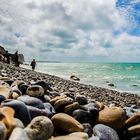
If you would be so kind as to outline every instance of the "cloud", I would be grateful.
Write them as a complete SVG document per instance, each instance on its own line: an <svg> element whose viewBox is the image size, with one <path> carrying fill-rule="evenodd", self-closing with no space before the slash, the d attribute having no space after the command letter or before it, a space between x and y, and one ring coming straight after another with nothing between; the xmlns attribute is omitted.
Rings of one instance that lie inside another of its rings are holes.
<svg viewBox="0 0 140 140"><path fill-rule="evenodd" d="M133 36L130 32L133 26L137 27L135 20L130 20L132 16L128 11L133 8L129 5L125 6L116 6L116 0L88 0L90 1L84 0L41 0L26 0L22 1L18 0L0 0L0 30L1 34L0 39L0 44L4 46L9 50L13 52L17 49L25 55L26 60L31 60L34 58L41 60L76 60L113 61L129 61L131 60L130 56L132 56L133 61L138 61L139 49L140 40L138 36ZM136 0L135 4L139 2Z"/></svg>
<svg viewBox="0 0 140 140"><path fill-rule="evenodd" d="M118 0L117 4L116 4L118 9L119 9L120 14L124 16L124 17L128 22L127 27L125 29L129 34L139 36L140 34L140 11L139 9L140 5L140 1L138 0L129 1L123 0L119 1L121 0Z"/></svg>
<svg viewBox="0 0 140 140"><path fill-rule="evenodd" d="M140 0L134 0L129 3L133 4L137 4L140 3Z"/></svg>

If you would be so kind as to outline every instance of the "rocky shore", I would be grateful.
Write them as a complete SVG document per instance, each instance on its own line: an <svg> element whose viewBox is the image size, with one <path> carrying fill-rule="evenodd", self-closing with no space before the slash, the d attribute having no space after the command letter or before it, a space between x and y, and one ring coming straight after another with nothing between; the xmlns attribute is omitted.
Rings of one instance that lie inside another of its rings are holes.
<svg viewBox="0 0 140 140"><path fill-rule="evenodd" d="M137 94L121 93L116 91L79 83L70 80L66 80L59 77L41 73L29 70L22 68L18 68L8 64L0 62L0 131L0 140L45 140L49 139L54 140L140 140L140 98Z"/></svg>

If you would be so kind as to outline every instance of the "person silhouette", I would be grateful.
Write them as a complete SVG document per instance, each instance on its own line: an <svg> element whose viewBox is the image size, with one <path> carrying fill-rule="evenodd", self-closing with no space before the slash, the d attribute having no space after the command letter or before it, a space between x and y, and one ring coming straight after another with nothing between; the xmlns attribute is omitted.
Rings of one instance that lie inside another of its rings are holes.
<svg viewBox="0 0 140 140"><path fill-rule="evenodd" d="M19 67L19 63L20 65L19 60L18 51L16 51L14 55L15 59L15 66Z"/></svg>
<svg viewBox="0 0 140 140"><path fill-rule="evenodd" d="M33 59L30 65L32 66L32 70L34 71L35 69L36 63L35 59Z"/></svg>

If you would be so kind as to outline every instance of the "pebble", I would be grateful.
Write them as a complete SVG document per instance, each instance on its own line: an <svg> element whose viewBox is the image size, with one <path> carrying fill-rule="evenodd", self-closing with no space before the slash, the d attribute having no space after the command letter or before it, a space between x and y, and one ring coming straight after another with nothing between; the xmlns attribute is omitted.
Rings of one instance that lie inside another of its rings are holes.
<svg viewBox="0 0 140 140"><path fill-rule="evenodd" d="M125 113L123 109L119 107L109 107L111 108L105 107L104 109L99 112L99 115L97 119L97 123L101 123L111 127L115 129L119 129L123 127L125 124L126 118Z"/></svg>
<svg viewBox="0 0 140 140"><path fill-rule="evenodd" d="M57 136L59 137L55 137L48 140L86 140L82 138L81 137L73 136L72 136Z"/></svg>
<svg viewBox="0 0 140 140"><path fill-rule="evenodd" d="M127 128L132 126L135 125L139 124L140 122L140 114L138 113L134 114L133 113L133 117L132 115L129 119L126 120L125 125Z"/></svg>
<svg viewBox="0 0 140 140"><path fill-rule="evenodd" d="M21 80L16 80L12 83L11 87L17 87L17 88L23 84L25 84L25 82Z"/></svg>
<svg viewBox="0 0 140 140"><path fill-rule="evenodd" d="M0 103L4 101L5 100L7 99L2 95L0 95Z"/></svg>
<svg viewBox="0 0 140 140"><path fill-rule="evenodd" d="M40 97L44 95L44 90L41 86L37 85L33 85L29 87L28 87L26 91L26 92L29 96L36 97Z"/></svg>
<svg viewBox="0 0 140 140"><path fill-rule="evenodd" d="M129 139L131 140L140 140L140 135L136 136L133 137Z"/></svg>
<svg viewBox="0 0 140 140"><path fill-rule="evenodd" d="M21 84L23 85L20 85L18 89L21 91L22 95L26 95L27 88L30 86L26 84Z"/></svg>
<svg viewBox="0 0 140 140"><path fill-rule="evenodd" d="M58 100L54 103L54 107L56 111L62 111L64 108L66 106L73 103L73 99L69 97L65 97L67 98L63 98Z"/></svg>
<svg viewBox="0 0 140 140"><path fill-rule="evenodd" d="M76 136L81 138L85 140L89 139L88 138L88 134L84 132L72 132L74 133L70 133L69 136Z"/></svg>
<svg viewBox="0 0 140 140"><path fill-rule="evenodd" d="M49 103L44 103L45 110L47 111L48 117L52 117L56 112L53 106Z"/></svg>
<svg viewBox="0 0 140 140"><path fill-rule="evenodd" d="M102 140L119 140L119 137L116 131L110 127L102 124L98 124L93 127L93 132L95 136L97 136Z"/></svg>
<svg viewBox="0 0 140 140"><path fill-rule="evenodd" d="M0 107L0 140L8 140L8 136L10 140L45 140L50 139L63 140L100 140L104 139L111 140L118 139L118 134L121 140L139 140L140 138L139 129L140 131L139 122L140 122L139 117L140 99L136 94L121 93L111 90L98 87L94 87L89 85L85 85L80 83L62 79L58 77L40 73L33 71L15 67L11 65L4 64L0 62L0 88ZM11 109L3 109L7 107ZM11 113L14 112L15 114Z"/></svg>
<svg viewBox="0 0 140 140"><path fill-rule="evenodd" d="M27 106L28 109L32 120L34 117L41 116L48 116L48 111L45 109L41 109L31 106Z"/></svg>
<svg viewBox="0 0 140 140"><path fill-rule="evenodd" d="M25 129L25 130L27 134L30 139L31 140L46 140L52 136L54 129L52 121L48 118L44 116L37 116L39 117L35 117Z"/></svg>
<svg viewBox="0 0 140 140"><path fill-rule="evenodd" d="M2 125L4 124L0 122L0 140L5 140L6 138L7 133L6 135L6 129L4 125Z"/></svg>
<svg viewBox="0 0 140 140"><path fill-rule="evenodd" d="M100 138L96 136L93 136L88 139L89 140L103 140L101 139Z"/></svg>
<svg viewBox="0 0 140 140"><path fill-rule="evenodd" d="M13 99L17 99L18 97L22 95L21 91L18 89L13 89L12 92L11 98Z"/></svg>
<svg viewBox="0 0 140 140"><path fill-rule="evenodd" d="M24 129L25 127L21 120L17 119L19 118L14 118L15 126L13 127L19 127Z"/></svg>
<svg viewBox="0 0 140 140"><path fill-rule="evenodd" d="M5 125L6 131L6 137L8 137L12 131L15 125L14 117L14 113L15 113L13 109L10 107L1 107L0 110L0 123L3 123L4 127Z"/></svg>
<svg viewBox="0 0 140 140"><path fill-rule="evenodd" d="M40 85L44 90L44 92L51 91L52 91L52 89L50 85L51 84L49 84L44 81L36 81L38 82L34 83L34 85Z"/></svg>
<svg viewBox="0 0 140 140"><path fill-rule="evenodd" d="M135 125L128 128L128 131L131 136L135 136L136 134L136 136L139 135L140 135L140 124L136 125Z"/></svg>
<svg viewBox="0 0 140 140"><path fill-rule="evenodd" d="M81 123L88 123L92 125L92 124L95 120L92 119L92 114L91 116L90 112L80 109L73 111L72 115L75 119Z"/></svg>
<svg viewBox="0 0 140 140"><path fill-rule="evenodd" d="M80 108L79 103L77 102L75 102L71 104L64 107L64 112L70 115L72 115L72 112L75 110Z"/></svg>
<svg viewBox="0 0 140 140"><path fill-rule="evenodd" d="M53 106L55 102L61 99L63 99L67 97L66 95L62 96L57 96L50 100L50 102Z"/></svg>
<svg viewBox="0 0 140 140"><path fill-rule="evenodd" d="M80 105L84 105L87 104L87 99L85 95L77 95L75 98L75 99Z"/></svg>
<svg viewBox="0 0 140 140"><path fill-rule="evenodd" d="M8 140L30 140L26 133L24 129L19 127L18 127L14 128L14 129L11 134Z"/></svg>
<svg viewBox="0 0 140 140"><path fill-rule="evenodd" d="M15 113L15 117L21 120L25 126L31 121L31 117L29 111L24 103L20 101L16 100L9 99L4 101L0 104L3 106L8 106L14 109Z"/></svg>
<svg viewBox="0 0 140 140"><path fill-rule="evenodd" d="M35 107L40 109L44 109L45 108L42 101L40 99L33 97L27 96L29 95L26 95L19 97L18 100L21 101L27 105Z"/></svg>
<svg viewBox="0 0 140 140"><path fill-rule="evenodd" d="M0 95L4 96L6 99L10 98L12 93L11 91L10 93L10 89L8 87L0 85Z"/></svg>
<svg viewBox="0 0 140 140"><path fill-rule="evenodd" d="M14 81L15 80L4 80L4 82L6 82L10 87Z"/></svg>
<svg viewBox="0 0 140 140"><path fill-rule="evenodd" d="M91 125L87 123L84 123L82 124L84 128L84 132L86 132L87 133L89 137L91 137L93 133L92 126Z"/></svg>
<svg viewBox="0 0 140 140"><path fill-rule="evenodd" d="M71 116L64 113L58 113L54 115L51 119L54 125L55 130L58 130L63 132L63 131L67 133L76 132L82 132L84 129L82 125L83 124L81 124L76 120L72 117Z"/></svg>

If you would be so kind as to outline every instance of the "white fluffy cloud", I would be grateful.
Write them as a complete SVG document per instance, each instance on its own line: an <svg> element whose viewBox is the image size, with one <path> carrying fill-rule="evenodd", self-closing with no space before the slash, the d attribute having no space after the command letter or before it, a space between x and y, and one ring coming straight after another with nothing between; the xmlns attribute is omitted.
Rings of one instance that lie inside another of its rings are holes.
<svg viewBox="0 0 140 140"><path fill-rule="evenodd" d="M1 0L0 3L0 44L4 46L13 53L17 49L25 55L26 60L30 60L34 58L41 60L78 60L109 61L139 61L138 55L140 54L140 38L137 36L133 36L129 34L125 33L124 28L131 28L130 24L133 25L130 20L126 20L125 15L125 10L124 9L120 12L116 7L116 1L114 0L59 0L26 0L22 1L18 0Z"/></svg>

